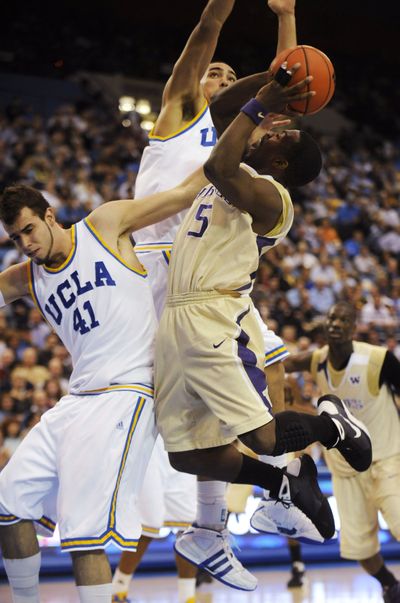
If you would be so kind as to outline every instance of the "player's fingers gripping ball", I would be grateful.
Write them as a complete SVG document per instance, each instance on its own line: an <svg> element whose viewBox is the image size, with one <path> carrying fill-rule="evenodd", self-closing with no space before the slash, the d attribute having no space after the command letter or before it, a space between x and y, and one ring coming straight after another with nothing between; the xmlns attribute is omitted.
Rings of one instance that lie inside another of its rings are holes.
<svg viewBox="0 0 400 603"><path fill-rule="evenodd" d="M289 109L294 112L308 115L316 113L326 106L332 97L335 89L335 75L333 66L329 58L321 51L311 46L301 45L290 49L287 49L278 54L271 65L271 69L274 75L274 79L282 86L290 85L291 86L303 80L308 76L313 76L313 80L305 85L305 91L314 91L316 95L300 100L293 101L289 105ZM300 67L292 72L292 68L296 63L300 63Z"/></svg>

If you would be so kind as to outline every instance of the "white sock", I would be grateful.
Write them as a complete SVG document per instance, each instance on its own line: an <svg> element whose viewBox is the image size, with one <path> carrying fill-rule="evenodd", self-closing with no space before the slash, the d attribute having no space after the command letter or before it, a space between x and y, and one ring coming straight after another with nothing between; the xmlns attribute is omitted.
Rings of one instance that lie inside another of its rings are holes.
<svg viewBox="0 0 400 603"><path fill-rule="evenodd" d="M286 454L276 456L264 455L259 455L259 460L270 465L283 469L287 466ZM270 494L269 490L263 490L263 494L266 499L270 499Z"/></svg>
<svg viewBox="0 0 400 603"><path fill-rule="evenodd" d="M128 592L130 583L131 582L132 574L123 573L118 567L115 571L112 582L112 594L116 594L122 592Z"/></svg>
<svg viewBox="0 0 400 603"><path fill-rule="evenodd" d="M112 596L112 586L111 582L106 584L97 585L81 586L77 586L79 597L80 603L110 603Z"/></svg>
<svg viewBox="0 0 400 603"><path fill-rule="evenodd" d="M40 552L32 556L21 559L3 559L4 566L9 582L12 594L13 603L39 603L39 574L41 559Z"/></svg>
<svg viewBox="0 0 400 603"><path fill-rule="evenodd" d="M223 530L226 524L227 514L227 506L225 497L226 487L226 482L214 481L198 481L197 486L198 490L197 501L197 514L196 523L199 527L203 527L221 531Z"/></svg>
<svg viewBox="0 0 400 603"><path fill-rule="evenodd" d="M178 578L178 603L188 603L192 599L193 603L195 598L196 578Z"/></svg>

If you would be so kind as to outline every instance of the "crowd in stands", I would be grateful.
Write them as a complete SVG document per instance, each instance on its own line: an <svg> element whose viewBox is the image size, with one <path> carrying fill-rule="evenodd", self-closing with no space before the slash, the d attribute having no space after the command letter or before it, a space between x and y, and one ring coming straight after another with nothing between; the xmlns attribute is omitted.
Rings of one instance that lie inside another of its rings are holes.
<svg viewBox="0 0 400 603"><path fill-rule="evenodd" d="M358 313L357 338L389 347L400 360L400 150L395 140L384 137L370 127L367 131L357 128L337 136L322 134L317 135L324 152L325 162L321 175L309 186L293 191L295 214L294 226L286 240L262 259L254 290L254 299L269 327L282 336L290 351L305 350L324 343L322 320L334 300L347 300L356 306ZM34 113L18 101L0 111L0 190L16 181L38 187L56 210L59 222L68 227L100 204L118 198L133 198L137 171L147 136L133 117L130 127L123 127L120 116L101 102L62 106L49 118ZM71 367L68 352L47 324L30 299L24 299L0 310L0 470L26 433L67 390ZM12 246L4 230L0 229L0 270L24 259Z"/></svg>

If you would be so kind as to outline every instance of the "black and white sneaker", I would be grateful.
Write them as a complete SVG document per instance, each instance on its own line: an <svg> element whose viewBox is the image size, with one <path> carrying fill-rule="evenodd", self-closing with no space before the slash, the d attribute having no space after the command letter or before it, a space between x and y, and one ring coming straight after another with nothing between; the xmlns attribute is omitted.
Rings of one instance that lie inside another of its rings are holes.
<svg viewBox="0 0 400 603"><path fill-rule="evenodd" d="M276 517L274 521L279 522L280 532L293 537L297 531L301 533L304 529L301 523L305 524L308 532L310 521L322 537L320 541L332 538L336 535L333 514L327 499L320 490L317 479L317 469L310 455L304 454L299 459L298 470L297 474L285 472L277 499L279 503L280 517ZM302 512L303 522L300 522L298 514L295 517L295 522L293 522L293 515L290 511L292 504ZM314 536L312 540L317 540Z"/></svg>
<svg viewBox="0 0 400 603"><path fill-rule="evenodd" d="M369 433L365 425L351 414L340 398L332 394L326 394L319 398L318 403L318 414L324 414L329 416L334 423L338 431L338 440L330 447L337 449L348 463L356 470L360 472L366 471L370 467L372 460L372 447Z"/></svg>

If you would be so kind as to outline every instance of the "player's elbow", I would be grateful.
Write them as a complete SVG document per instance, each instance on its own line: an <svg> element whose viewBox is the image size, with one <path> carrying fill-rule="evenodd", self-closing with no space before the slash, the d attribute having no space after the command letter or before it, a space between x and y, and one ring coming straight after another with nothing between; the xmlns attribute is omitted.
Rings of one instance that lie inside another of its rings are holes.
<svg viewBox="0 0 400 603"><path fill-rule="evenodd" d="M229 180L232 176L231 170L224 160L223 153L219 153L214 151L204 165L204 172L207 179L214 184L218 189L218 185L222 182Z"/></svg>

